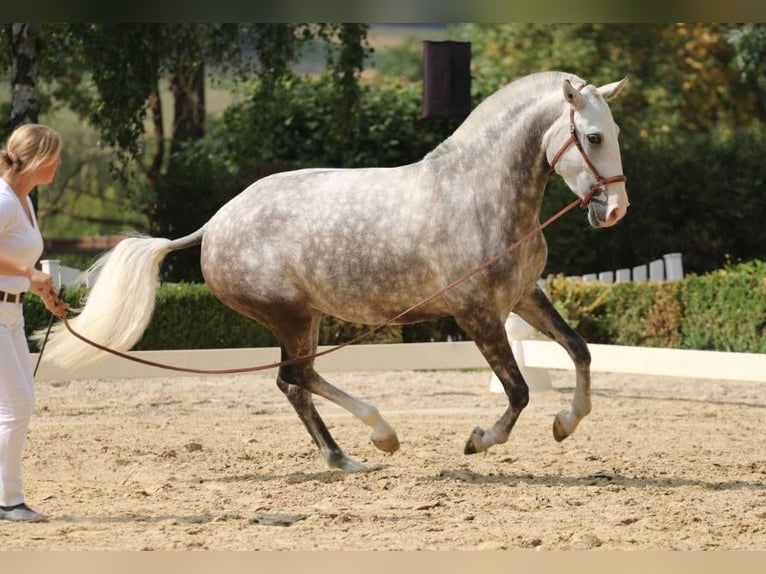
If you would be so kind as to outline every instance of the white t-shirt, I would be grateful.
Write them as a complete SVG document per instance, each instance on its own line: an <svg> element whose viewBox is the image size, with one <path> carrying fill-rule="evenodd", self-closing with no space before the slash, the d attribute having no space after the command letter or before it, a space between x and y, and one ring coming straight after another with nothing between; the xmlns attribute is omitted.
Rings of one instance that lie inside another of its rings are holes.
<svg viewBox="0 0 766 574"><path fill-rule="evenodd" d="M34 267L43 251L43 239L38 227L31 200L26 198L33 222L29 221L16 195L4 180L0 179L0 253L10 258L23 263L30 267ZM0 275L0 289L9 293L19 293L27 291L31 285L27 277L21 276Z"/></svg>

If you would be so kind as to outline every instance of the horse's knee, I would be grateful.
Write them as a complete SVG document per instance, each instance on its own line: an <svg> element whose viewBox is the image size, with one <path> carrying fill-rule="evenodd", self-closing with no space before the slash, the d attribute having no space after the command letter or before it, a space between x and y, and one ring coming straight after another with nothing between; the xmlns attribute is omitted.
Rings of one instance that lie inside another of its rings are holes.
<svg viewBox="0 0 766 574"><path fill-rule="evenodd" d="M511 407L517 412L519 412L525 408L529 402L529 388L520 372L517 372L516 376L512 377L509 383L503 383L503 385Z"/></svg>
<svg viewBox="0 0 766 574"><path fill-rule="evenodd" d="M278 377L276 382L277 386L293 405L297 407L301 403L306 402L306 397L308 396L310 402L310 394L304 387L299 384L285 381L281 376Z"/></svg>
<svg viewBox="0 0 766 574"><path fill-rule="evenodd" d="M582 337L575 333L575 334L570 340L571 358L576 364L588 367L591 363L591 354L586 342Z"/></svg>
<svg viewBox="0 0 766 574"><path fill-rule="evenodd" d="M510 396L510 403L514 410L519 411L523 410L529 404L529 386L525 383L513 385Z"/></svg>
<svg viewBox="0 0 766 574"><path fill-rule="evenodd" d="M286 395L288 393L289 389L289 383L285 382L281 377L282 376L278 376L276 380L276 384L279 389L282 393Z"/></svg>

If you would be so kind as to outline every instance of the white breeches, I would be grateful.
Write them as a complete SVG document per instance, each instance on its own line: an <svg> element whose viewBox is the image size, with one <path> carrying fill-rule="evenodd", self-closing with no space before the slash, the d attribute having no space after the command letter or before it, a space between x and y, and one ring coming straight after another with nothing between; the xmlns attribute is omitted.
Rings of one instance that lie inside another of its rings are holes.
<svg viewBox="0 0 766 574"><path fill-rule="evenodd" d="M0 506L13 506L24 501L22 490L22 456L28 428L34 406L34 383L29 350L24 331L24 323L21 305L2 302L0 306Z"/></svg>

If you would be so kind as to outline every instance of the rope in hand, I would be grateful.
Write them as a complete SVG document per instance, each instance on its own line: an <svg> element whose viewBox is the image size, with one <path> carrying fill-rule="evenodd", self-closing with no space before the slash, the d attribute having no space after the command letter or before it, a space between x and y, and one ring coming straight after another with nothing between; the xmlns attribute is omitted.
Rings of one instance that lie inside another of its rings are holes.
<svg viewBox="0 0 766 574"><path fill-rule="evenodd" d="M52 312L49 320L45 336L41 345L35 367L33 373L33 377L36 376L42 357L44 350L52 328L53 322L56 316ZM64 286L61 286L58 293L56 294L52 292L46 300L50 300L55 295L57 299L55 301L57 307L61 301L61 295L63 294Z"/></svg>
<svg viewBox="0 0 766 574"><path fill-rule="evenodd" d="M100 344L76 332L71 326L65 314L61 318L67 330L74 336L85 343L113 355L135 362L151 366L175 371L202 374L230 374L260 371L300 363L332 353L350 345L357 343L381 329L393 323L413 311L425 305L452 288L467 280L509 254L521 244L545 228L554 221L578 206L586 207L597 189L593 189L582 199L576 199L514 242L501 252L481 264L466 274L448 284L432 295L413 305L395 316L348 341L318 352L272 363L242 368L218 369L201 369L169 365L129 355Z"/></svg>

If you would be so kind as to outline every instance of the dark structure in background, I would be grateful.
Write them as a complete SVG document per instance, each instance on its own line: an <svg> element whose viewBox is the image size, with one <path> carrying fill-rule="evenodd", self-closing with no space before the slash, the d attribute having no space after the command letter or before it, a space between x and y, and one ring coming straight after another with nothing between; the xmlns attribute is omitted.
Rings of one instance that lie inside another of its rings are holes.
<svg viewBox="0 0 766 574"><path fill-rule="evenodd" d="M471 50L471 42L447 41L423 41L423 108L421 118L452 118L463 119L471 112L471 76L470 72Z"/></svg>

